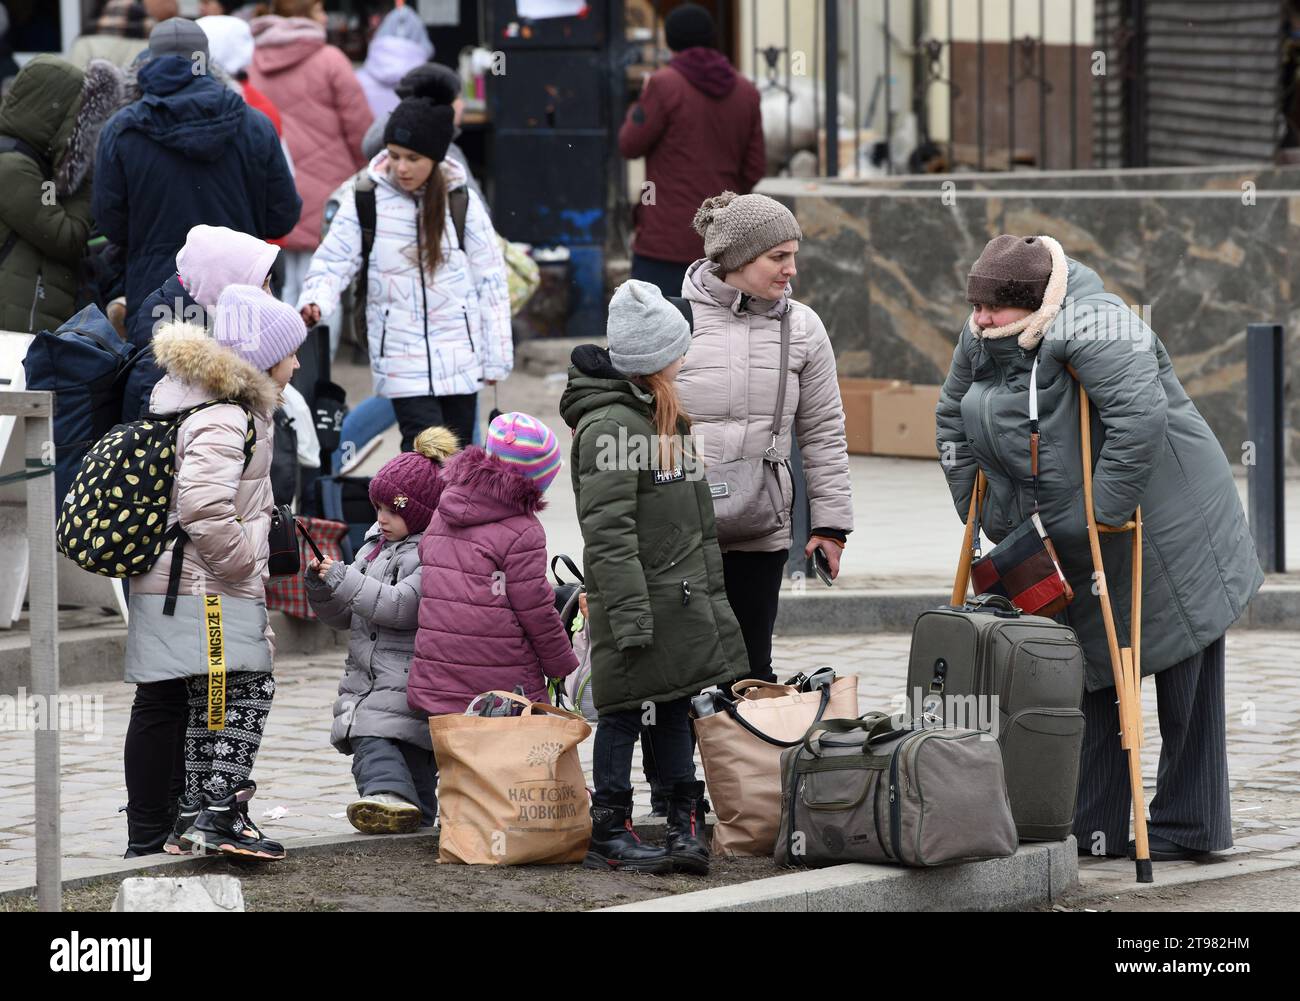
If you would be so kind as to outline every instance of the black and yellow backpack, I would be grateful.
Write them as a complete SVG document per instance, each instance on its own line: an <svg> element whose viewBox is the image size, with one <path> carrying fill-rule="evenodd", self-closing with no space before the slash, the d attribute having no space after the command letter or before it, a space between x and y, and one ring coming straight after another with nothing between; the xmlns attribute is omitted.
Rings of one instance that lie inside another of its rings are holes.
<svg viewBox="0 0 1300 1001"><path fill-rule="evenodd" d="M187 536L178 523L168 530L167 522L174 478L174 461L178 428L190 415L218 403L240 406L249 417L244 446L246 468L253 455L256 431L252 414L235 399L214 400L172 415L148 414L140 420L115 426L85 455L62 504L56 527L56 543L59 551L87 571L114 578L136 577L152 569L172 540L176 539L165 613L173 614Z"/></svg>

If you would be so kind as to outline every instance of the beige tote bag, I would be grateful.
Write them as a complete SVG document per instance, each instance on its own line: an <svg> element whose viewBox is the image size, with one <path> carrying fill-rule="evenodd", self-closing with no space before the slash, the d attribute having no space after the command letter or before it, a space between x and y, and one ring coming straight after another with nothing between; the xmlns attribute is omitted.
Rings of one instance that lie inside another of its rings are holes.
<svg viewBox="0 0 1300 1001"><path fill-rule="evenodd" d="M829 687L815 692L799 692L795 687L754 680L737 681L732 688L735 701L718 699L718 712L693 720L709 793L717 819L711 844L714 854L760 856L773 854L781 813L781 752L801 742L809 727L821 720L857 717L857 677L837 678Z"/></svg>
<svg viewBox="0 0 1300 1001"><path fill-rule="evenodd" d="M592 730L579 715L542 703L535 703L509 692L496 691L491 694L524 705L524 714L516 717L489 717L450 715L430 717L429 724L439 775L440 834L439 862L502 865L576 863L584 860L591 835L590 800L577 748Z"/></svg>

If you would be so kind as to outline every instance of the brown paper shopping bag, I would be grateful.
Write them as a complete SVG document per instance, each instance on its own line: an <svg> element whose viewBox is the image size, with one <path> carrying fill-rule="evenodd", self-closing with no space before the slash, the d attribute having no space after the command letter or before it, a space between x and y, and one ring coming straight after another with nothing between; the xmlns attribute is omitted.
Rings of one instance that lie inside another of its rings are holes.
<svg viewBox="0 0 1300 1001"><path fill-rule="evenodd" d="M452 715L430 717L429 724L439 774L440 862L502 865L575 863L584 860L591 833L588 792L577 748L592 730L579 715L542 703L533 703L513 693L497 691L491 694L524 705L523 715L511 717Z"/></svg>
<svg viewBox="0 0 1300 1001"><path fill-rule="evenodd" d="M822 720L857 717L857 678L851 676L838 679L818 692L800 692L796 687L755 680L738 681L732 687L733 698L717 698L717 712L693 720L707 785L717 819L711 848L716 854L758 856L773 854L781 813L781 754L785 748L800 743L809 727Z"/></svg>

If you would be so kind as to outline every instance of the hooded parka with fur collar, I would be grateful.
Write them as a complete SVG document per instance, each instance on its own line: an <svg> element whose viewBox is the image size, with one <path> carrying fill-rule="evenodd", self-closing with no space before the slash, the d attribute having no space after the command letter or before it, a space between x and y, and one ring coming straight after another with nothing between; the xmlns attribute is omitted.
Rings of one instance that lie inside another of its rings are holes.
<svg viewBox="0 0 1300 1001"><path fill-rule="evenodd" d="M39 153L53 173L47 178L44 166L20 151L0 153L0 248L10 246L0 265L0 330L31 332L56 328L76 312L77 272L92 226L90 178L99 131L118 107L124 82L117 67L100 60L92 61L84 72L54 56L38 55L18 74L0 113L0 134L18 138Z"/></svg>
<svg viewBox="0 0 1300 1001"><path fill-rule="evenodd" d="M131 579L126 680L137 684L204 674L208 668L203 596L221 595L226 671L271 672L274 642L265 604L269 526L273 503L269 474L272 457L272 416L279 394L274 380L211 338L199 325L173 323L165 325L152 341L155 358L166 374L153 389L150 409L159 414L177 413L214 400L235 399L239 404L218 403L198 411L183 421L177 432L175 476L168 525L179 523L188 535L175 615L162 614L173 556L170 547L148 573ZM251 411L257 434L252 460L245 465L244 442Z"/></svg>
<svg viewBox="0 0 1300 1001"><path fill-rule="evenodd" d="M1101 525L1125 524L1140 504L1143 520L1142 674L1153 674L1177 664L1213 644L1239 617L1264 580L1230 467L1215 436L1182 387L1162 341L1117 297L1106 292L1095 271L1067 257L1056 239L1040 237L1052 254L1052 269L1041 309L1008 326L976 331L970 321L961 332L937 410L937 438L943 469L960 517L966 518L978 468L990 482L981 522L985 536L998 543L1030 515L1035 505L1029 441L1029 381L1037 358L1040 445L1039 512L1076 596L1063 613L1084 646L1089 691L1114 685L1100 604L1095 594L1082 485L1079 386L1091 399L1095 514ZM1105 576L1122 646L1128 644L1131 613L1131 535L1110 533L1101 537Z"/></svg>

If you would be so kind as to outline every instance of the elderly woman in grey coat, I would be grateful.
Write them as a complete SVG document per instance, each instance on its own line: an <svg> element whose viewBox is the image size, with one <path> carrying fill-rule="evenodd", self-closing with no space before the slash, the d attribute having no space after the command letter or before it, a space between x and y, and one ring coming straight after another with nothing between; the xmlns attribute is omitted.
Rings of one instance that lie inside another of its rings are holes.
<svg viewBox="0 0 1300 1001"><path fill-rule="evenodd" d="M379 516L350 566L328 559L312 561L305 576L309 603L321 621L335 629L350 629L348 655L334 708L331 742L342 753L353 756L352 768L359 796L347 809L348 820L362 833L408 833L433 824L436 814L436 764L426 715L408 706L407 681L413 655L421 596L419 543L442 494L442 463L459 448L453 433L435 426L415 437L414 451L398 454L371 479L369 494Z"/></svg>
<svg viewBox="0 0 1300 1001"><path fill-rule="evenodd" d="M980 528L996 544L1034 510L1028 427L1029 383L1035 362L1040 418L1039 510L1075 596L1063 614L1080 638L1086 658L1085 734L1074 831L1082 853L1119 855L1127 838L1130 809L1126 754L1121 748L1112 670L1093 574L1083 497L1079 386L1093 403L1094 507L1099 525L1123 525L1140 505L1143 517L1142 674L1155 676L1162 743L1156 794L1150 804L1150 858L1165 861L1225 849L1232 845L1226 750L1224 636L1264 580L1227 459L1211 430L1182 388L1162 341L1085 265L1068 258L1054 238L1001 235L990 242L970 272L967 292L974 311L960 335L937 410L938 446L957 511L966 519L978 468L990 483ZM1106 535L1102 543L1105 578L1123 646L1130 631L1131 537Z"/></svg>

